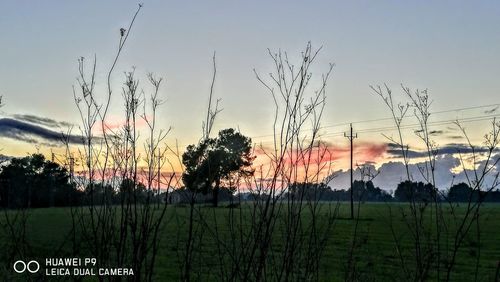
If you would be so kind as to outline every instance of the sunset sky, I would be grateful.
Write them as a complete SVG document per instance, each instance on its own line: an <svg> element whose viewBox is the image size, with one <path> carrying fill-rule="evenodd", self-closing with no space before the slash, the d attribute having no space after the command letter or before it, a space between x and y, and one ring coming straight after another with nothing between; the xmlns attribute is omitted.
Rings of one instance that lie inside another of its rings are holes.
<svg viewBox="0 0 500 282"><path fill-rule="evenodd" d="M272 129L272 98L255 78L253 70L265 75L273 69L266 48L287 50L295 59L310 40L315 48L323 47L312 70L317 77L327 70L329 62L336 64L327 88L327 103L321 130L324 140L331 144L336 168L345 170L348 165L349 152L348 141L343 135L351 121L359 136L356 140L355 163L373 162L376 167L389 167L399 160L382 134L391 135L395 134L384 103L368 86L386 84L392 88L397 100L404 101L400 83L413 89L428 89L433 102L431 109L436 141L443 149L440 159L445 165L444 174L457 165L452 150L465 142L450 122L461 118L473 141L480 144L482 136L489 130L489 119L499 115L500 32L500 3L496 1L369 1L145 1L112 79L115 89L109 123L119 126L122 121L121 85L125 72L134 67L146 93L151 90L146 84L146 73L153 72L166 80L159 95L166 101L159 111L160 127L173 129L167 138L170 145L175 142L184 147L199 140L207 102L212 72L211 58L215 50L217 59L217 77L214 95L220 99L223 110L217 119L214 130L232 127L251 137L255 143L270 144ZM17 1L5 0L0 2L0 94L5 105L1 109L0 131L1 153L6 156L20 156L35 152L62 152L62 148L54 144L54 135L74 124L76 129L80 123L72 92L78 73L77 59L82 56L90 61L95 54L97 58L97 88L104 96L106 73L112 62L118 44L120 28L127 26L137 6L134 1ZM416 153L423 147L413 135L415 127L410 126L404 132ZM408 119L407 126L415 123L415 119Z"/></svg>

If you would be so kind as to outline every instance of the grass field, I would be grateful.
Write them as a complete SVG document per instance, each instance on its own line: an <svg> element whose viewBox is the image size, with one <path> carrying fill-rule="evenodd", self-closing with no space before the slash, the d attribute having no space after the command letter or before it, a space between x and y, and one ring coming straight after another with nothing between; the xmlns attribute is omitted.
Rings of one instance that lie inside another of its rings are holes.
<svg viewBox="0 0 500 282"><path fill-rule="evenodd" d="M367 203L361 205L356 243L353 254L357 279L361 281L400 281L404 280L399 259L390 226L392 222L395 232L403 245L403 253L408 265L412 265L413 251L413 242L405 222L398 213L409 207L404 204ZM487 204L482 209L480 220L480 239L478 243L475 226L467 237L458 254L457 262L452 275L452 281L475 281L476 262L478 262L478 281L494 281L497 265L500 260L500 204ZM70 253L70 245L64 243L71 228L71 219L69 209L62 208L30 209L26 232L27 242L30 246L30 258L42 260L47 257L60 257ZM164 228L161 232L161 242L156 263L155 281L178 281L180 276L179 248L183 246L187 232L186 226L188 207L168 207ZM339 214L329 235L320 269L320 278L324 281L342 281L345 277L347 262L353 238L353 233L356 221L348 220L348 204L340 204ZM216 280L212 273L217 267L217 260L213 259L216 247L216 241L209 236L204 236L204 244L205 256L198 272L204 275L200 280ZM217 218L220 233L228 232L223 220L228 212L228 208L217 208L203 207L199 209L207 212L207 221ZM5 277L22 280L30 278L24 275L12 276L12 262L6 261L4 252L2 264ZM444 219L452 231L454 223L451 217ZM389 204L394 215L392 219L389 219ZM3 245L12 244L3 238ZM251 209L244 206L243 211ZM432 281L435 273L430 276ZM459 213L464 209L459 207Z"/></svg>

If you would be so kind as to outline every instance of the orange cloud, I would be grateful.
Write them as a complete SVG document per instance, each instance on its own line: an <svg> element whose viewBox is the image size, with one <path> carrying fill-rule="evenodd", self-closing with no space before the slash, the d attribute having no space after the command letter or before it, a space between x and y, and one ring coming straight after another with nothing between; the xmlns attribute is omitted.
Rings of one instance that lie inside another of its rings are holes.
<svg viewBox="0 0 500 282"><path fill-rule="evenodd" d="M108 130L112 130L113 131L122 128L126 125L126 120L123 118L119 118L114 116L110 116L104 123L104 127ZM147 124L143 117L137 117L135 125L136 125L136 128L142 128L146 126ZM95 126L95 131L98 132L102 132L103 127L102 122L98 121ZM150 119L151 117L150 116L146 116L146 118Z"/></svg>
<svg viewBox="0 0 500 282"><path fill-rule="evenodd" d="M330 175L334 169L348 168L350 161L350 145L346 141L346 144L321 143L321 144L303 152L294 151L285 153L280 171L281 176L289 179L284 182L307 181L312 181L321 180ZM383 143L362 142L354 143L354 164L377 163L384 159L387 149L387 144ZM277 168L276 160L272 160L273 149L265 146L261 146L255 149L254 153L257 157L254 166L257 169L256 174L265 179L273 176L276 172Z"/></svg>
<svg viewBox="0 0 500 282"><path fill-rule="evenodd" d="M348 144L338 145L326 143L318 147L315 147L306 153L303 153L298 157L295 152L285 155L285 160L287 164L304 165L308 163L311 164L316 164L334 162L338 165L347 165L350 159L350 145ZM353 154L354 162L357 163L376 162L383 158L387 150L387 143L382 143L360 142L358 143L354 143L354 150ZM268 158L266 154L272 154L272 149L264 147L257 147L254 152L257 157L257 161Z"/></svg>

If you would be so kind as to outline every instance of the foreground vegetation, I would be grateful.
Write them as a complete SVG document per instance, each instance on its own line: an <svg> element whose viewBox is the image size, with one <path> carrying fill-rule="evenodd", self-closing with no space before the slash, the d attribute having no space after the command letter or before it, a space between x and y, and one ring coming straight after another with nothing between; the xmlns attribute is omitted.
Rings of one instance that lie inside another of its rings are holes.
<svg viewBox="0 0 500 282"><path fill-rule="evenodd" d="M319 268L319 281L341 281L348 277L363 281L401 281L405 279L392 231L401 241L402 258L409 264L413 263L414 241L408 231L402 214L410 209L407 204L389 203L377 203L361 204L358 217L354 220L349 220L349 206L343 203L337 204L324 203L319 206L321 210L317 217L322 225L327 210L338 210ZM500 259L500 236L498 232L500 225L500 204L487 204L483 207L479 222L481 230L480 237L473 229L466 237L463 247L459 250L451 281L494 281ZM74 251L68 241L68 237L72 234L71 212L70 208L29 209L26 225L26 256L41 261L48 257L74 257ZM242 226L251 227L244 222L250 218L250 203L243 206L231 209L226 207L213 208L208 206L200 206L198 218L196 226L207 229L201 239L198 255L192 267L192 279L202 281L213 281L218 280L221 264L217 257L220 246L217 242L222 238L230 244L228 218L232 212L241 213ZM187 233L188 208L183 206L170 206L167 210L167 215L160 232L160 243L153 281L174 281L181 279L182 257L181 253L186 241ZM8 260L8 252L2 252L2 279L25 281L29 279L43 279L42 276L12 273L11 268L13 262ZM445 209L446 220L450 235L456 227L449 209ZM5 240L7 235L2 233L3 250L10 250L15 242ZM20 211L5 211L2 217L2 226L7 218L12 218ZM281 233L276 231L274 241L284 243ZM89 254L89 250L82 249L77 252L82 257ZM428 278L432 279L437 276L432 266ZM459 214L465 211L463 204L454 210ZM448 238L449 248L452 248L452 238ZM217 230L218 234L217 239L211 231ZM275 278L270 270L268 278ZM443 264L449 258L442 256ZM278 231L284 227L277 226ZM350 260L352 265L348 266Z"/></svg>
<svg viewBox="0 0 500 282"><path fill-rule="evenodd" d="M261 103L273 105L271 145L255 144L236 129L222 129L215 138L213 130L217 115L221 110L214 89L217 70L215 56L206 113L199 142L184 149L167 145L166 137L170 130L159 128L158 108L163 102L159 95L163 79L152 74L147 75L148 89L144 90L132 70L126 73L121 89L123 126L109 129L111 98L117 96L116 86L111 83L116 65L142 4L137 9L128 27L120 29L118 49L107 73L106 91L97 86L96 57L90 62L81 57L78 61L78 76L73 98L82 120L77 135L69 131L62 136L65 152L62 162L63 169L39 156L11 161L0 174L0 204L6 208L1 219L3 250L1 260L4 266L1 279L5 281L47 280L43 272L18 275L11 270L13 262L20 259L42 261L46 258L93 257L101 267L131 267L134 277L98 277L100 281L369 281L465 281L496 280L500 269L497 231L500 207L490 204L500 184L498 148L500 144L500 123L493 119L481 145L473 145L462 125L457 120L456 128L467 141L464 152L458 150L459 163L467 182L449 188L436 186L437 159L443 154L433 139L435 131L429 129L432 102L426 90L412 90L402 85L404 102L396 102L388 85L371 87L391 112L397 135L386 136L407 172L401 176L402 184L394 193L395 199L406 204L385 200L390 197L369 183L380 173L364 165L357 166L362 179L348 191L335 192L330 202L324 202L325 190L333 178L334 152L331 141L323 139L321 120L326 109L326 90L334 65L330 62L322 74L313 76L312 67L321 48L313 48L309 41L298 57L289 57L287 52L267 50L273 70L265 76L255 69L255 77L269 97ZM417 121L417 129L413 132L425 150L416 154L425 160L417 167L424 181L416 183L410 168L413 156L404 128L407 117ZM236 190L240 187L252 187L251 201L218 208L219 193L223 187ZM177 197L161 202L161 187L182 188L187 199L180 205ZM364 196L372 195L381 203L354 205L356 190ZM202 194L213 194L213 208L199 203ZM350 207L335 200L350 200ZM445 196L438 188L450 191ZM252 163L258 154L261 161ZM34 209L55 206L64 208ZM55 186L64 187L54 192Z"/></svg>

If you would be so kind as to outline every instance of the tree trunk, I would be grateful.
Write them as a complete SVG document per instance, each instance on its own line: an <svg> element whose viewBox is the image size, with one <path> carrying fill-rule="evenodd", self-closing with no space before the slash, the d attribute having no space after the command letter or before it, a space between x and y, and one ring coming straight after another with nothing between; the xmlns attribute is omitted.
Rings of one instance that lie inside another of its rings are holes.
<svg viewBox="0 0 500 282"><path fill-rule="evenodd" d="M219 192L220 180L218 179L217 178L214 189L213 190L213 207L218 207L218 196Z"/></svg>

